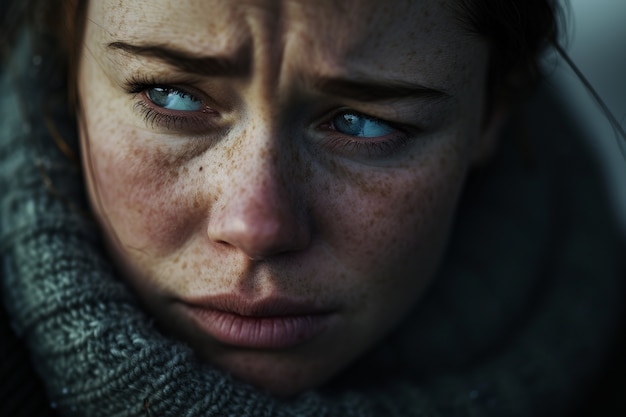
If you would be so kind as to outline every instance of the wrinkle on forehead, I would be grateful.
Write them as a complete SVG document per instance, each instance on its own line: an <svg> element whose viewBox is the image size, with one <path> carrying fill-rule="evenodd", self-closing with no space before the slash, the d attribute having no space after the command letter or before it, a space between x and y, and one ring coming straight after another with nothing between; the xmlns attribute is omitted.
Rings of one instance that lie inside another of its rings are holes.
<svg viewBox="0 0 626 417"><path fill-rule="evenodd" d="M292 66L325 75L368 74L385 74L385 78L399 77L434 86L461 79L463 77L444 77L460 62L472 60L481 41L467 33L446 0L346 0L339 2L332 0L242 0L235 2L228 0L187 0L179 3L167 0L104 0L92 2L94 9L89 12L94 24L104 29L108 41L122 40L175 46L199 55L214 54L227 55L248 46L254 51L255 68L267 71L264 75L266 85L275 85L283 73L289 73Z"/></svg>
<svg viewBox="0 0 626 417"><path fill-rule="evenodd" d="M312 2L294 0L287 3L288 27L287 48L289 57L306 60L310 69L311 62L320 74L330 76L342 76L361 75L365 77L379 75L383 78L410 81L445 90L443 85L455 80L445 76L462 68L461 62L477 62L486 57L487 48L484 41L468 33L446 0L406 0L372 1L348 0L339 3L331 0ZM465 78L460 76L455 79L460 82Z"/></svg>
<svg viewBox="0 0 626 417"><path fill-rule="evenodd" d="M139 43L160 44L170 46L179 46L198 54L225 53L239 49L251 40L250 29L240 14L238 8L233 7L227 1L203 0L188 0L177 2L166 0L102 0L90 2L88 17L91 24L101 29L104 43L120 40Z"/></svg>

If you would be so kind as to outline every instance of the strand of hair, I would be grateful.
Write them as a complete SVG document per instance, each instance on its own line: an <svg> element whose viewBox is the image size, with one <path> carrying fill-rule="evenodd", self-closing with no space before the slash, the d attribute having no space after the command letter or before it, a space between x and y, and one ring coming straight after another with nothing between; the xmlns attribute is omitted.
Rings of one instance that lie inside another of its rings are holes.
<svg viewBox="0 0 626 417"><path fill-rule="evenodd" d="M576 76L581 82L584 87L598 105L605 116L615 131L617 143L623 158L626 160L626 132L623 126L619 122L604 100L600 96L597 91L564 49L557 41L553 41L553 46L559 55L572 70Z"/></svg>

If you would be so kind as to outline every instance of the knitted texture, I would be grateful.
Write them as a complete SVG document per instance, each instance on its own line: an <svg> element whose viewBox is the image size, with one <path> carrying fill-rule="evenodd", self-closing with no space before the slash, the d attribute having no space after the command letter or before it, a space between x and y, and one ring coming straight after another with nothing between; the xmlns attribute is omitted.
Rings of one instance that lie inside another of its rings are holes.
<svg viewBox="0 0 626 417"><path fill-rule="evenodd" d="M88 215L80 172L59 149L42 120L43 98L59 97L52 116L65 138L75 136L73 121L63 113L62 82L56 88L33 60L27 42L16 52L15 67L7 68L2 76L0 144L0 237L3 268L2 297L17 332L28 347L37 370L45 384L51 406L64 416L223 416L388 416L537 416L562 414L586 386L611 342L622 291L613 240L592 167L574 141L564 148L547 132L539 138L533 170L526 170L522 154L509 147L503 149L495 164L479 174L469 186L440 276L417 308L380 348L363 358L329 386L285 400L271 396L197 360L190 347L162 335L119 277L102 247L99 229Z"/></svg>

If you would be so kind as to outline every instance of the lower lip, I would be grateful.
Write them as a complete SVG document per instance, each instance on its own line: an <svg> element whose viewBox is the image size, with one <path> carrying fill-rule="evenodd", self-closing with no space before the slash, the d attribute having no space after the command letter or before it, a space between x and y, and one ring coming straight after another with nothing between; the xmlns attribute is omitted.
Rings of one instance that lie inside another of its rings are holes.
<svg viewBox="0 0 626 417"><path fill-rule="evenodd" d="M263 349L281 349L293 347L304 343L312 339L326 329L332 316L331 314L318 314L271 317L257 317L243 316L223 311L188 306L187 310L198 325L203 330L219 342L237 347Z"/></svg>

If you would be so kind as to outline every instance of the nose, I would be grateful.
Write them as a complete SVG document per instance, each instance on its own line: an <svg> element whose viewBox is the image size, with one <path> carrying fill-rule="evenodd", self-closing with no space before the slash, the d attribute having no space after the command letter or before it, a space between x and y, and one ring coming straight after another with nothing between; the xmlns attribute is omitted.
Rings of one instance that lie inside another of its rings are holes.
<svg viewBox="0 0 626 417"><path fill-rule="evenodd" d="M285 158L281 158L280 153L259 142L258 137L245 142L252 145L239 147L247 149L244 153L230 152L238 162L230 164L231 169L228 173L228 177L217 198L208 223L208 236L214 242L235 248L251 259L258 260L281 254L303 250L309 245L311 234L302 203L297 201L298 183L292 178L287 180Z"/></svg>

